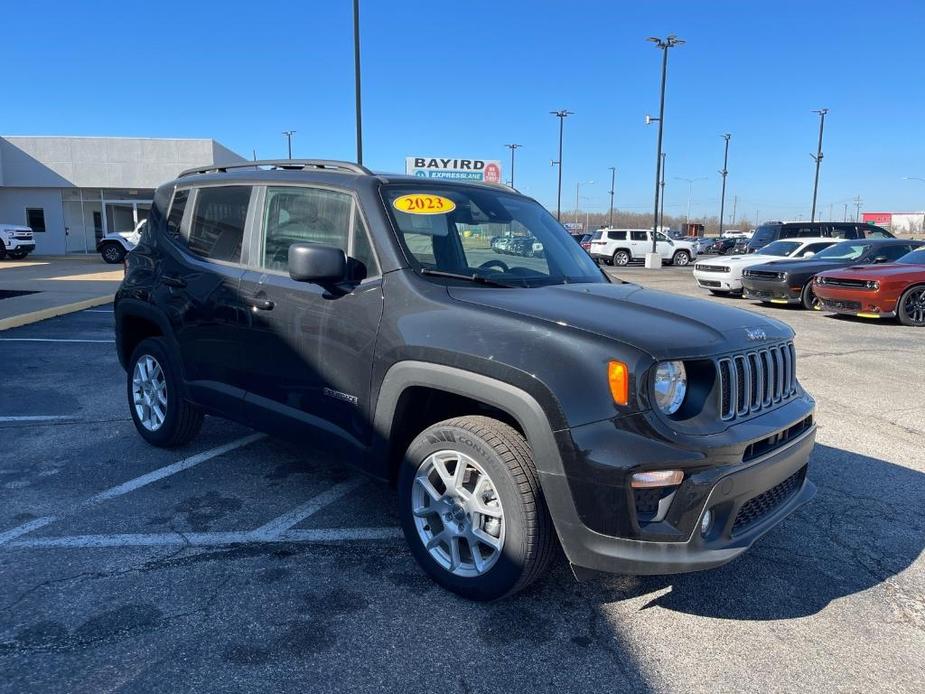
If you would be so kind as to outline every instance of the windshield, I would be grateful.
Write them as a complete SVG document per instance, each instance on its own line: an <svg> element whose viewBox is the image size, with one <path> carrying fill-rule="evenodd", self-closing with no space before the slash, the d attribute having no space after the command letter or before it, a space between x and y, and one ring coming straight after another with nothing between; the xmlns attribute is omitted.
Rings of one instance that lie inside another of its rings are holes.
<svg viewBox="0 0 925 694"><path fill-rule="evenodd" d="M752 248L760 248L776 238L780 229L780 225L763 225L758 227L749 242L749 246Z"/></svg>
<svg viewBox="0 0 925 694"><path fill-rule="evenodd" d="M867 244L863 244L848 242L841 242L833 245L821 251L815 255L815 259L855 261L865 255L870 246Z"/></svg>
<svg viewBox="0 0 925 694"><path fill-rule="evenodd" d="M420 272L436 271L469 277L475 276L490 279L493 283L514 286L537 286L568 283L608 282L590 257L546 210L536 202L514 194L479 188L425 186L385 186L383 190L383 198L399 232L399 236L411 261Z"/></svg>
<svg viewBox="0 0 925 694"><path fill-rule="evenodd" d="M776 241L761 248L758 252L762 255L767 255L784 257L788 257L802 245L798 242Z"/></svg>
<svg viewBox="0 0 925 694"><path fill-rule="evenodd" d="M925 265L925 248L921 248L904 255L895 262L906 264Z"/></svg>

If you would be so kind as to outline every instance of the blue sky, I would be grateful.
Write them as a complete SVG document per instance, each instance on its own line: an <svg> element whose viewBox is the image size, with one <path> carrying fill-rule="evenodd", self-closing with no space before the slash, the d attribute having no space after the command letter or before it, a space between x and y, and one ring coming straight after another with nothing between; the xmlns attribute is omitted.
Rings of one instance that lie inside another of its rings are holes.
<svg viewBox="0 0 925 694"><path fill-rule="evenodd" d="M819 201L822 216L843 217L843 204L860 194L865 210L919 210L925 208L925 183L902 180L903 175L925 177L925 54L915 33L925 24L925 2L549 2L362 0L365 163L376 170L400 171L408 154L509 159L504 143L519 142L516 186L547 204L555 206L557 121L548 111L564 107L576 113L566 121L563 207L573 208L576 181L597 181L584 187L582 206L607 208L610 166L618 167L617 207L642 211L652 207L656 128L642 124L645 113L657 113L660 53L644 38L673 32L688 41L670 56L664 150L668 153L666 213L685 213L689 186L673 176L708 178L693 185L693 214L718 214L723 132L731 132L727 211L734 195L747 218L778 219L809 215L819 107L828 107ZM348 158L354 157L352 17L351 1L263 2L7 3L2 14L7 30L0 73L0 134L36 134L213 137L242 154L269 158L285 156L284 129L295 129L294 156Z"/></svg>

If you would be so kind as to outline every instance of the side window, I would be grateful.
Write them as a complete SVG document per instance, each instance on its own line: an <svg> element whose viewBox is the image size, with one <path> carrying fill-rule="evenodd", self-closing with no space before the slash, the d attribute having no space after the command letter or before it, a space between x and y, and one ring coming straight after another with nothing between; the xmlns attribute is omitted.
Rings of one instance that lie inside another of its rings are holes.
<svg viewBox="0 0 925 694"><path fill-rule="evenodd" d="M33 232L45 232L46 230L44 211L44 208L26 208L26 225L30 227Z"/></svg>
<svg viewBox="0 0 925 694"><path fill-rule="evenodd" d="M350 254L351 278L357 280L373 277L379 274L379 268L369 240L369 235L362 221L358 210L354 209L353 240Z"/></svg>
<svg viewBox="0 0 925 694"><path fill-rule="evenodd" d="M264 228L263 268L285 271L287 267L289 245L302 242L337 247L347 253L353 200L350 195L334 191L301 187L272 187L267 189Z"/></svg>
<svg viewBox="0 0 925 694"><path fill-rule="evenodd" d="M626 240L627 236L627 231L612 231L607 233L610 240Z"/></svg>
<svg viewBox="0 0 925 694"><path fill-rule="evenodd" d="M189 197L189 189L177 190L174 195L172 204L167 218L166 227L167 233L174 237L180 237L181 233L181 224Z"/></svg>
<svg viewBox="0 0 925 694"><path fill-rule="evenodd" d="M636 241L648 241L648 236L646 231L631 231L631 240Z"/></svg>
<svg viewBox="0 0 925 694"><path fill-rule="evenodd" d="M236 263L240 262L245 223L251 191L251 186L219 186L199 188L187 244L190 251L204 258Z"/></svg>
<svg viewBox="0 0 925 694"><path fill-rule="evenodd" d="M817 253L833 244L820 242L818 243L810 244L800 251L797 255L797 257L802 257L809 253L817 254Z"/></svg>
<svg viewBox="0 0 925 694"><path fill-rule="evenodd" d="M859 238L855 225L851 224L832 224L831 236L846 239L854 239Z"/></svg>
<svg viewBox="0 0 925 694"><path fill-rule="evenodd" d="M904 245L890 245L877 249L874 253L875 257L886 257L889 262L893 262L914 249L912 247Z"/></svg>

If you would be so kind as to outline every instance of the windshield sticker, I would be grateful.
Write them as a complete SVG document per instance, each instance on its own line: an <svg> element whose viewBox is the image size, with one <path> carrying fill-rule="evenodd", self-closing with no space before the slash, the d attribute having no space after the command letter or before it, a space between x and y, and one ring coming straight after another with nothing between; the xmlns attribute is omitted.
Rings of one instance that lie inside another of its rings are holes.
<svg viewBox="0 0 925 694"><path fill-rule="evenodd" d="M439 195L414 193L403 195L395 199L392 204L395 209L408 214L419 215L440 215L450 213L456 208L456 204L450 199Z"/></svg>

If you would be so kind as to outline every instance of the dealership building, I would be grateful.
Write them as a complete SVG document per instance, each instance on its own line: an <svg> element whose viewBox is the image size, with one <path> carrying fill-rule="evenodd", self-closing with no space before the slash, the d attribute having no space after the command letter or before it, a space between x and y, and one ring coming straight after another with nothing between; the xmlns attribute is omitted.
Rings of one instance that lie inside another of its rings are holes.
<svg viewBox="0 0 925 694"><path fill-rule="evenodd" d="M867 223L871 223L887 229L897 236L921 236L925 231L925 212L862 212L862 220Z"/></svg>
<svg viewBox="0 0 925 694"><path fill-rule="evenodd" d="M242 157L212 139L171 139L104 137L0 136L0 223L30 226L35 233L37 254L95 253L96 241L108 232L130 230L142 219L146 218L157 186L174 178L184 169L211 164L219 165L245 161Z"/></svg>

